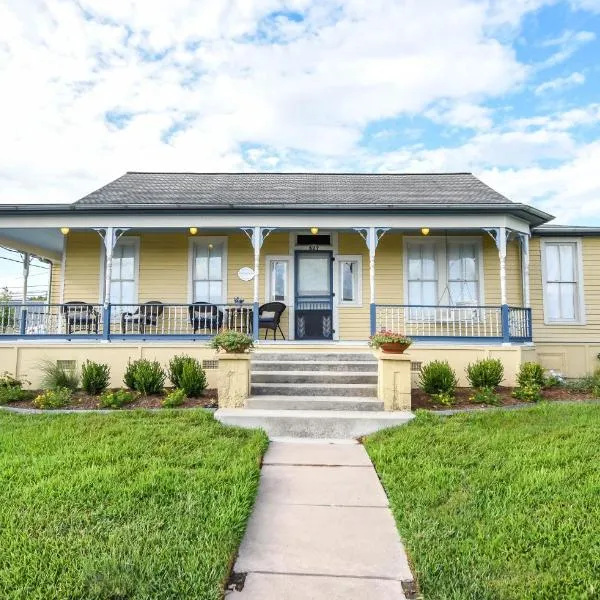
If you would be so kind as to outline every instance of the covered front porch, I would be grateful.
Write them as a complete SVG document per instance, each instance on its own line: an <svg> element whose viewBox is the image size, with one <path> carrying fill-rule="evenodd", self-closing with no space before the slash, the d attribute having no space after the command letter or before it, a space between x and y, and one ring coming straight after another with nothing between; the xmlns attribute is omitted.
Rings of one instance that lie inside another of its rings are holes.
<svg viewBox="0 0 600 600"><path fill-rule="evenodd" d="M27 296L0 306L0 340L129 341L208 340L224 327L249 334L262 344L334 343L366 343L369 335L384 328L402 332L419 342L441 342L506 344L532 341L529 299L529 229L527 224L509 215L477 216L388 216L389 227L375 226L367 216L355 219L367 225L351 227L330 215L320 216L318 228L305 218L295 224L264 216L270 226L225 227L230 217L209 225L182 227L183 217L168 215L163 220L179 220L159 227L145 214L136 223L113 218L107 227L84 227L78 214L54 220L54 226L13 228L0 231L0 244L53 261L49 303L27 302Z"/></svg>

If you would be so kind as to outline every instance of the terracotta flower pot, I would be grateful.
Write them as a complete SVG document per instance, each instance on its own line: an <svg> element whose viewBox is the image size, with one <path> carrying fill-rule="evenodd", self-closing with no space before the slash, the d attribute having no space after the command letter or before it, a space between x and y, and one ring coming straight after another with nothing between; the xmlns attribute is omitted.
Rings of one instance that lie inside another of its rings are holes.
<svg viewBox="0 0 600 600"><path fill-rule="evenodd" d="M380 345L381 350L385 353L403 353L410 345L410 344L398 342L390 342L388 343L384 343Z"/></svg>

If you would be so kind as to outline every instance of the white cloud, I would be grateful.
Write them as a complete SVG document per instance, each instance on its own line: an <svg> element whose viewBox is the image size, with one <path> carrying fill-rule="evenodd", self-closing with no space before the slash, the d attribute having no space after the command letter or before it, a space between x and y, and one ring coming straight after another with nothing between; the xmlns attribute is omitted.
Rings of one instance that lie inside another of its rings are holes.
<svg viewBox="0 0 600 600"><path fill-rule="evenodd" d="M576 31L567 30L561 36L546 41L541 44L542 47L558 47L558 50L554 53L539 66L545 68L555 66L566 61L578 51L582 47L596 39L596 34L591 31Z"/></svg>
<svg viewBox="0 0 600 600"><path fill-rule="evenodd" d="M444 103L426 111L424 115L433 121L447 126L480 130L488 129L493 125L492 115L493 111L490 108L469 102L458 102L450 105Z"/></svg>
<svg viewBox="0 0 600 600"><path fill-rule="evenodd" d="M555 216L558 223L569 223L588 224L596 222L600 216L600 182L597 175L597 170L600 163L600 142L593 142L578 149L572 159L557 167L552 168L530 167L522 169L510 169L506 170L492 169L480 173L484 181L514 201L536 205Z"/></svg>
<svg viewBox="0 0 600 600"><path fill-rule="evenodd" d="M535 90L536 95L540 95L549 92L554 92L585 83L585 75L578 72L574 72L568 76L556 78L545 82L537 86Z"/></svg>

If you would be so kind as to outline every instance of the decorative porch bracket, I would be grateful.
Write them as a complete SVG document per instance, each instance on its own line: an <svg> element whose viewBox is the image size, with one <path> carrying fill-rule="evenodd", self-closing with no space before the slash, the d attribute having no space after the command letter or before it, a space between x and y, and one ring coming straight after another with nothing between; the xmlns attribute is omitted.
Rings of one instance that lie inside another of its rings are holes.
<svg viewBox="0 0 600 600"><path fill-rule="evenodd" d="M376 315L375 292L375 255L378 244L381 239L391 228L377 227L371 227L365 228L355 227L354 230L362 237L366 244L369 252L369 270L370 292L370 327L371 335L375 334L376 326Z"/></svg>
<svg viewBox="0 0 600 600"><path fill-rule="evenodd" d="M259 281L260 255L260 250L265 240L268 236L275 228L264 228L260 226L252 227L240 227L249 239L254 250L254 282L253 313L253 336L256 341L258 339L259 309Z"/></svg>
<svg viewBox="0 0 600 600"><path fill-rule="evenodd" d="M105 228L93 228L99 234L103 241L105 252L105 278L103 294L103 339L109 341L110 331L111 308L110 301L110 291L112 276L112 265L114 249L119 239L130 228L120 228L109 227Z"/></svg>

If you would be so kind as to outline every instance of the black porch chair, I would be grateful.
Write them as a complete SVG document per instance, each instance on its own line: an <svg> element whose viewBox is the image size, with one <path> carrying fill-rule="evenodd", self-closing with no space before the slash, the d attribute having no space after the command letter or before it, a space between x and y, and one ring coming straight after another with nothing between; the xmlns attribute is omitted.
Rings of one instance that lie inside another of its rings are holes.
<svg viewBox="0 0 600 600"><path fill-rule="evenodd" d="M65 322L67 333L69 336L75 327L79 330L85 329L87 333L93 332L98 335L99 323L99 315L93 305L80 301L71 301L62 305L61 309Z"/></svg>
<svg viewBox="0 0 600 600"><path fill-rule="evenodd" d="M163 315L164 305L161 301L148 301L138 306L134 313L124 312L121 316L121 330L123 334L127 333L127 326L130 325L130 332L133 333L136 326L141 334L144 334L146 326L156 326L159 318Z"/></svg>
<svg viewBox="0 0 600 600"><path fill-rule="evenodd" d="M269 302L259 307L259 321L258 326L259 330L262 328L266 329L264 339L267 339L268 330L273 330L273 339L276 339L277 329L280 332L284 340L286 339L284 334L280 326L280 321L281 317L287 306L281 302Z"/></svg>
<svg viewBox="0 0 600 600"><path fill-rule="evenodd" d="M200 330L208 330L212 333L216 333L221 328L223 320L223 313L216 305L205 302L193 302L188 308L190 322L194 335Z"/></svg>

